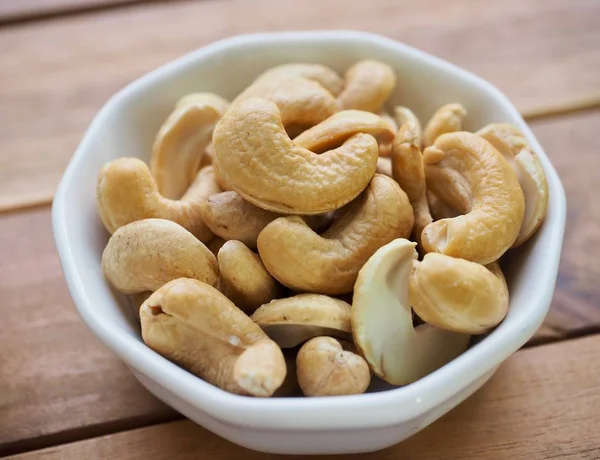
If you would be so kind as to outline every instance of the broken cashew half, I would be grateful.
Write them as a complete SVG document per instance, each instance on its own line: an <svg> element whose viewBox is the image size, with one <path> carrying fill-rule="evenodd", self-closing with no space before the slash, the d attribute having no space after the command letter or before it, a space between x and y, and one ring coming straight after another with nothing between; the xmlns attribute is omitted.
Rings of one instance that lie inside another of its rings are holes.
<svg viewBox="0 0 600 460"><path fill-rule="evenodd" d="M350 305L341 300L318 294L299 294L292 297L273 300L257 309L252 316L253 320L264 330L266 334L282 348L292 348L314 337L326 335L346 339L350 338L351 330L350 318L351 312Z"/></svg>
<svg viewBox="0 0 600 460"><path fill-rule="evenodd" d="M412 209L406 195L394 180L386 176L377 174L363 194L338 213L329 229L320 235L311 230L301 218L294 216L279 218L267 225L258 237L258 250L267 269L276 279L286 286L297 291L314 292L333 295L351 292L358 273L361 267L378 248L396 238L409 236L412 230L414 221Z"/></svg>
<svg viewBox="0 0 600 460"><path fill-rule="evenodd" d="M425 148L433 144L440 135L447 133L461 131L464 118L466 117L467 113L466 109L461 104L453 103L442 106L438 109L427 123L423 132L423 143Z"/></svg>
<svg viewBox="0 0 600 460"><path fill-rule="evenodd" d="M391 158L392 176L406 193L413 209L415 220L413 235L418 244L421 245L421 234L424 228L432 222L432 218L429 209L422 153L418 145L419 141L418 127L413 123L404 123L398 132L392 144L392 154Z"/></svg>
<svg viewBox="0 0 600 460"><path fill-rule="evenodd" d="M428 188L439 198L462 214L453 218L438 220L426 226L421 235L423 247L428 252L437 252L483 264L488 264L500 258L514 243L519 233L523 221L524 211L524 197L516 175L504 157L488 142L476 134L466 132L447 133L437 138L435 144L425 149L423 157Z"/></svg>
<svg viewBox="0 0 600 460"><path fill-rule="evenodd" d="M159 193L154 180L147 165L139 159L123 157L112 161L103 166L98 175L97 184L97 204L98 212L104 225L109 232L113 233L122 226L142 219L155 218L171 220L182 226L203 242L208 241L214 236L202 219L200 206L203 200L210 195L220 192L212 167L206 167L198 172L194 181L183 197L179 200L171 200L164 197Z"/></svg>
<svg viewBox="0 0 600 460"><path fill-rule="evenodd" d="M339 94L338 99L343 109L351 109L362 110L375 113L379 112L382 106L393 90L396 84L396 77L392 68L382 62L371 60L364 60L358 62L348 69L345 75L345 86L342 92Z"/></svg>
<svg viewBox="0 0 600 460"><path fill-rule="evenodd" d="M548 186L543 168L537 156L521 132L513 125L501 123L487 125L476 133L492 144L508 160L516 174L524 194L525 202L525 212L523 222L517 239L512 247L519 246L529 239L537 230L545 218L548 204Z"/></svg>
<svg viewBox="0 0 600 460"><path fill-rule="evenodd" d="M324 88L334 96L336 96L342 91L344 84L343 79L334 71L328 67L320 64L302 63L290 63L277 66L267 70L258 77L255 81L270 79L280 79L291 76L298 77L302 77L317 82Z"/></svg>
<svg viewBox="0 0 600 460"><path fill-rule="evenodd" d="M254 98L238 103L227 112L214 130L213 143L215 152L214 163L227 184L248 201L266 210L289 214L317 214L334 210L353 200L368 184L375 173L378 151L376 139L367 134L355 134L340 147L318 155L295 144L288 136L282 124L280 111L275 104L267 100Z"/></svg>
<svg viewBox="0 0 600 460"><path fill-rule="evenodd" d="M253 252L241 242L232 240L225 242L218 252L217 259L219 267L218 289L239 308L247 313L251 313L264 304L283 295L282 289L265 268L259 256Z"/></svg>
<svg viewBox="0 0 600 460"><path fill-rule="evenodd" d="M497 262L492 263L494 272L482 265L436 253L428 253L421 262L414 261L409 283L409 295L410 303L415 312L425 322L443 329L468 334L483 334L499 324L508 312L509 296L505 280Z"/></svg>
<svg viewBox="0 0 600 460"><path fill-rule="evenodd" d="M301 347L296 358L297 376L298 382L302 391L305 396L335 396L359 394L364 393L370 384L371 374L367 363L362 357L349 351L345 351L337 340L330 337L317 337L310 340Z"/></svg>
<svg viewBox="0 0 600 460"><path fill-rule="evenodd" d="M150 296L140 309L143 341L152 349L206 381L231 393L261 397L271 396L282 384L286 375L286 364L280 348L255 324L227 298L212 286L193 279L181 278L167 283Z"/></svg>
<svg viewBox="0 0 600 460"><path fill-rule="evenodd" d="M310 127L318 123L339 111L341 107L332 94L315 81L306 78L293 76L278 78L263 78L256 81L239 95L232 103L232 107L249 99L260 98L272 101L279 109L281 113L281 123L287 127L295 125Z"/></svg>
<svg viewBox="0 0 600 460"><path fill-rule="evenodd" d="M403 239L397 239L379 249L362 268L356 282L352 310L352 329L355 344L375 374L392 385L407 385L433 372L456 357L466 349L471 336L439 329L427 323L414 327L409 299L409 280L412 264L417 260L416 243Z"/></svg>
<svg viewBox="0 0 600 460"><path fill-rule="evenodd" d="M206 149L210 142L215 125L227 110L228 102L219 96L211 93L195 93L184 97L178 102L175 111L171 113L160 129L153 146L150 168L158 190L165 198L178 199L185 193L194 179L198 171Z"/></svg>
<svg viewBox="0 0 600 460"><path fill-rule="evenodd" d="M217 284L218 266L214 256L206 246L181 226L172 221L160 219L146 219L131 223L120 228L112 235L102 255L102 269L105 276L116 289L124 293L133 294L145 291L155 291L170 280L183 277L193 278L212 285Z"/></svg>
<svg viewBox="0 0 600 460"><path fill-rule="evenodd" d="M321 153L338 147L354 135L361 133L369 134L376 138L379 144L389 143L393 140L395 132L383 118L373 113L357 110L344 110L333 115L320 123L305 131L293 140L295 144L316 153Z"/></svg>

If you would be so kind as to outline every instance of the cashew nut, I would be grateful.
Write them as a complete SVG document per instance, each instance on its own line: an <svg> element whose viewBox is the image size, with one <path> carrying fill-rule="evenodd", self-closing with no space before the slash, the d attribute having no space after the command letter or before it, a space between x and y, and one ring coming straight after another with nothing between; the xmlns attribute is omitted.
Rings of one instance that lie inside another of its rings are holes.
<svg viewBox="0 0 600 460"><path fill-rule="evenodd" d="M454 103L442 106L436 111L425 127L423 134L423 139L424 147L428 147L432 145L440 135L447 133L461 131L463 121L467 114L466 109L460 104Z"/></svg>
<svg viewBox="0 0 600 460"><path fill-rule="evenodd" d="M225 295L239 308L247 313L251 313L260 306L274 299L283 295L282 288L272 277L265 268L259 256L253 252L241 242L232 240L225 243L218 252L217 259L220 271L218 286L220 291Z"/></svg>
<svg viewBox="0 0 600 460"><path fill-rule="evenodd" d="M394 134L398 131L398 126L394 118L386 112L380 112L379 115L382 119L387 124ZM391 153L392 144L391 140L387 142L379 142L379 157L389 157Z"/></svg>
<svg viewBox="0 0 600 460"><path fill-rule="evenodd" d="M301 347L298 353L296 361L297 365L297 379L304 396L334 396L360 394L364 393L370 384L370 371L367 363L361 356L343 349L340 343L331 337L317 337L310 340Z"/></svg>
<svg viewBox="0 0 600 460"><path fill-rule="evenodd" d="M413 234L418 244L421 245L421 234L424 228L432 222L432 218L429 209L426 191L426 185L422 154L418 145L419 139L418 127L413 123L404 123L398 132L392 144L392 155L391 160L392 172L392 176L406 193L410 202L414 212L415 222Z"/></svg>
<svg viewBox="0 0 600 460"><path fill-rule="evenodd" d="M414 328L409 298L409 278L413 261L417 261L416 243L403 239L397 239L379 249L361 269L355 286L352 310L352 329L355 344L374 372L385 381L395 385L407 385L436 370L456 357L466 349L470 336L440 329L425 323Z"/></svg>
<svg viewBox="0 0 600 460"><path fill-rule="evenodd" d="M393 70L387 65L381 62L370 60L364 60L358 62L348 69L345 75L345 87L338 97L338 99L343 109L354 109L367 111L377 113L390 95L396 84L396 78Z"/></svg>
<svg viewBox="0 0 600 460"><path fill-rule="evenodd" d="M279 79L291 76L302 77L317 82L333 95L336 96L342 91L344 85L344 81L336 72L325 66L319 64L301 63L290 63L274 67L266 71L257 78L257 80L270 79Z"/></svg>
<svg viewBox="0 0 600 460"><path fill-rule="evenodd" d="M157 219L145 219L120 227L111 237L102 255L102 268L105 276L117 290L129 294L139 293L145 291L155 291L170 280L183 277L193 278L212 285L216 284L218 273L218 265L214 256L203 243L196 239L192 234L176 223L169 220Z"/></svg>
<svg viewBox="0 0 600 460"><path fill-rule="evenodd" d="M268 223L283 215L281 214L267 211L248 202L235 192L229 191L212 195L201 204L201 214L204 222L214 234L226 240L239 240L251 249L256 249L258 235ZM317 231L328 224L330 217L326 215L313 215L304 217L309 226Z"/></svg>
<svg viewBox="0 0 600 460"><path fill-rule="evenodd" d="M447 133L437 138L434 145L425 149L423 157L428 188L439 198L464 215L436 221L426 226L421 235L423 247L428 252L437 252L483 264L488 264L496 260L513 245L519 233L523 221L524 211L524 197L516 175L504 157L488 142L476 134L465 132Z"/></svg>
<svg viewBox="0 0 600 460"><path fill-rule="evenodd" d="M159 289L141 306L140 313L143 339L149 347L208 382L231 393L263 397L271 396L282 384L286 375L286 365L281 349L255 324L225 296L209 285L193 279L181 278L167 283Z"/></svg>
<svg viewBox="0 0 600 460"><path fill-rule="evenodd" d="M525 202L525 210L524 219L517 239L512 247L519 246L529 239L537 230L545 218L548 202L548 186L543 168L536 154L532 151L531 147L521 132L514 125L500 123L487 125L476 133L492 144L508 160L516 174L524 194Z"/></svg>
<svg viewBox="0 0 600 460"><path fill-rule="evenodd" d="M429 324L447 330L469 334L483 334L500 323L507 314L509 303L509 296L504 278L497 262L493 262L495 273L482 265L436 253L425 254L422 262L414 261L409 283L409 297L412 307L419 317Z"/></svg>
<svg viewBox="0 0 600 460"><path fill-rule="evenodd" d="M351 137L359 133L369 134L375 137L380 144L384 143L388 143L392 141L395 133L387 122L378 115L369 112L357 110L344 110L333 115L320 123L305 131L294 139L294 143L299 146L315 153L321 153L340 146Z"/></svg>
<svg viewBox="0 0 600 460"><path fill-rule="evenodd" d="M394 116L398 129L403 127L404 125L409 124L414 126L413 132L414 138L413 142L420 150L422 147L422 131L421 124L418 118L413 111L406 107L402 106L396 106L394 109Z"/></svg>
<svg viewBox="0 0 600 460"><path fill-rule="evenodd" d="M220 191L215 181L213 167L204 168L198 172L196 178L184 196L179 200L171 200L163 197L158 191L156 185L146 164L139 159L123 157L110 162L103 166L99 173L97 183L97 204L98 212L104 225L109 232L113 233L122 226L140 220L150 218L160 218L174 221L182 226L203 242L209 241L213 235L201 218L200 205L205 198Z"/></svg>
<svg viewBox="0 0 600 460"><path fill-rule="evenodd" d="M175 109L160 128L153 147L150 168L158 190L165 198L178 199L185 193L194 179L198 171L206 149L210 142L215 125L227 109L228 102L222 98L211 93L195 93L187 96L180 100Z"/></svg>
<svg viewBox="0 0 600 460"><path fill-rule="evenodd" d="M316 82L302 77L291 76L279 78L262 78L256 81L239 95L232 103L232 107L249 99L260 98L272 101L279 109L281 113L281 123L286 126L294 125L313 126L339 111L341 107L332 94Z"/></svg>
<svg viewBox="0 0 600 460"><path fill-rule="evenodd" d="M380 157L379 157L377 161L377 166L376 171L378 174L382 174L387 176L389 177L393 177L392 166L392 162L390 158Z"/></svg>
<svg viewBox="0 0 600 460"><path fill-rule="evenodd" d="M412 209L406 195L394 180L386 176L376 174L365 192L359 197L339 212L330 228L320 235L312 231L301 218L292 216L276 219L265 227L258 237L258 250L268 271L280 282L291 289L333 295L351 292L360 268L378 248L396 238L409 236L412 230L414 221Z"/></svg>
<svg viewBox="0 0 600 460"><path fill-rule="evenodd" d="M314 337L325 335L349 339L351 332L351 326L350 321L351 309L350 305L341 300L318 294L299 294L292 297L274 300L262 306L255 311L251 318L264 330L266 334L282 348L292 348Z"/></svg>
<svg viewBox="0 0 600 460"><path fill-rule="evenodd" d="M270 101L256 98L239 102L227 112L214 130L213 139L215 153L214 162L226 183L248 201L266 210L291 214L317 214L336 209L353 200L367 185L375 173L378 150L376 140L368 134L356 134L346 141L342 146L319 155L296 145L287 135L281 121L281 115L276 105Z"/></svg>

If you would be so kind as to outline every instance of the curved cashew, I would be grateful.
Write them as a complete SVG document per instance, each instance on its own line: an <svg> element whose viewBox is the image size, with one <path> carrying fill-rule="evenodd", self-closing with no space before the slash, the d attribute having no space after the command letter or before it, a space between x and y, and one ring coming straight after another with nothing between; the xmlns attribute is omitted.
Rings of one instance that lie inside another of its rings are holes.
<svg viewBox="0 0 600 460"><path fill-rule="evenodd" d="M325 335L349 339L351 332L350 318L351 312L350 305L341 300L318 294L299 294L292 297L274 300L262 306L255 311L251 318L264 330L266 334L282 348L292 348L314 337Z"/></svg>
<svg viewBox="0 0 600 460"><path fill-rule="evenodd" d="M320 64L300 63L290 63L274 67L266 71L257 78L256 81L266 79L279 79L292 76L301 77L317 82L333 95L336 96L342 91L344 85L344 81L336 72L329 68Z"/></svg>
<svg viewBox="0 0 600 460"><path fill-rule="evenodd" d="M122 226L140 220L150 218L160 218L174 221L182 226L203 242L209 241L213 235L201 218L200 205L205 198L220 191L214 177L213 167L206 167L198 172L196 178L184 196L179 200L171 200L163 197L158 191L156 185L146 164L139 159L123 157L110 162L103 166L99 173L97 183L97 202L98 212L104 225L109 232L113 233Z"/></svg>
<svg viewBox="0 0 600 460"><path fill-rule="evenodd" d="M171 199L179 199L187 190L197 174L206 149L210 142L215 125L227 109L228 102L222 98L211 93L197 93L186 96L179 101L175 109L160 128L153 146L150 168L159 192L165 197Z"/></svg>
<svg viewBox="0 0 600 460"><path fill-rule="evenodd" d="M424 249L428 252L437 252L483 264L488 264L498 259L515 242L523 221L524 211L524 197L516 176L507 161L491 144L476 134L463 132L445 134L438 137L434 145L425 149L423 156L428 187L438 197L463 214L454 218L438 220L426 226L421 235Z"/></svg>
<svg viewBox="0 0 600 460"><path fill-rule="evenodd" d="M498 276L482 265L436 253L425 254L422 262L414 261L409 283L409 298L413 309L422 320L434 326L451 331L469 334L483 334L500 323L508 313L509 295L504 278L497 262L492 263Z"/></svg>
<svg viewBox="0 0 600 460"><path fill-rule="evenodd" d="M256 98L265 99L274 102L281 112L281 123L286 126L294 125L313 126L339 111L341 107L332 94L316 82L302 77L291 76L283 78L264 78L256 81L239 95L232 103L232 107L246 100Z"/></svg>
<svg viewBox="0 0 600 460"><path fill-rule="evenodd" d="M193 278L213 285L217 282L218 266L215 257L206 246L181 226L172 221L160 219L144 219L121 227L112 235L102 255L102 268L105 276L117 290L129 294L139 293L145 291L155 291L167 282L180 277Z"/></svg>
<svg viewBox="0 0 600 460"><path fill-rule="evenodd" d="M288 137L282 125L280 112L275 104L263 99L248 99L231 108L215 128L213 139L215 153L214 162L225 181L246 200L264 209L282 213L311 214L323 213L340 207L352 200L366 187L375 172L378 152L376 140L368 134L357 134L349 139L339 148L319 155L298 146Z"/></svg>
<svg viewBox="0 0 600 460"><path fill-rule="evenodd" d="M508 160L516 174L524 194L525 202L525 210L524 219L517 239L512 247L519 246L529 239L537 230L545 218L548 202L548 186L543 168L538 158L521 132L514 125L500 123L487 125L476 133L492 144Z"/></svg>
<svg viewBox="0 0 600 460"><path fill-rule="evenodd" d="M258 235L268 223L283 215L281 214L267 211L248 202L235 192L229 191L212 195L201 204L201 214L204 222L214 234L226 240L239 240L251 249L256 249ZM309 226L317 231L327 225L330 219L329 215L311 215L304 218Z"/></svg>
<svg viewBox="0 0 600 460"><path fill-rule="evenodd" d="M143 341L154 350L208 382L231 393L263 397L271 396L282 384L286 375L286 365L281 349L255 324L227 298L213 287L196 280L181 278L167 283L159 289L142 305L140 312Z"/></svg>
<svg viewBox="0 0 600 460"><path fill-rule="evenodd" d="M377 161L377 166L376 171L378 174L382 174L387 176L389 177L393 177L392 166L392 162L390 158L380 157L379 157Z"/></svg>
<svg viewBox="0 0 600 460"><path fill-rule="evenodd" d="M381 62L370 60L364 60L358 62L348 69L345 75L345 89L339 94L338 99L343 109L355 109L378 113L396 85L396 78L393 70L387 65Z"/></svg>
<svg viewBox="0 0 600 460"><path fill-rule="evenodd" d="M310 230L303 220L298 217L286 217L277 219L267 225L258 237L258 250L268 271L280 282L291 289L333 295L351 292L360 268L378 248L396 238L409 236L412 230L414 221L412 209L406 195L394 180L386 176L376 174L363 194L342 210L337 216L330 228L320 235Z"/></svg>
<svg viewBox="0 0 600 460"><path fill-rule="evenodd" d="M245 312L250 313L263 304L283 295L281 287L272 277L265 268L259 256L253 252L240 241L227 241L218 252L217 259L220 273L218 286L220 291L227 297L239 308Z"/></svg>
<svg viewBox="0 0 600 460"><path fill-rule="evenodd" d="M428 147L434 144L437 138L441 135L447 133L461 131L463 121L467 114L466 109L460 104L455 103L445 105L439 108L428 122L423 133L423 141L424 147Z"/></svg>
<svg viewBox="0 0 600 460"><path fill-rule="evenodd" d="M387 122L378 115L368 112L357 110L344 110L333 115L320 123L305 131L295 138L293 142L300 147L307 149L315 153L321 153L338 147L355 135L361 133L369 134L376 138L379 144L392 142L395 133Z"/></svg>
<svg viewBox="0 0 600 460"><path fill-rule="evenodd" d="M407 385L434 371L453 359L465 350L468 344L470 336L447 331L424 323L414 328L409 298L409 276L413 262L417 260L416 243L403 239L397 239L379 249L367 262L360 271L355 287L352 311L352 326L354 342L376 375L393 385Z"/></svg>
<svg viewBox="0 0 600 460"><path fill-rule="evenodd" d="M386 112L380 112L379 115L382 119L389 127L391 131L395 134L398 130L398 126L394 118ZM379 157L386 157L390 156L391 152L391 141L386 142L379 142Z"/></svg>
<svg viewBox="0 0 600 460"><path fill-rule="evenodd" d="M401 128L405 125L408 124L415 126L412 132L414 136L414 141L413 142L420 150L422 146L422 130L420 121L413 111L406 107L402 106L396 106L394 109L394 117L399 130Z"/></svg>
<svg viewBox="0 0 600 460"><path fill-rule="evenodd" d="M330 337L317 337L310 340L300 348L296 360L298 382L302 391L305 396L334 396L360 394L364 393L369 386L371 377L368 365L362 357L349 351L345 351L337 340Z"/></svg>
<svg viewBox="0 0 600 460"><path fill-rule="evenodd" d="M392 155L391 160L392 176L406 193L413 209L415 218L415 224L413 233L417 242L421 246L421 234L424 228L432 222L432 218L429 209L426 191L426 185L422 154L418 145L419 139L419 134L417 126L413 123L404 123L398 132L392 144Z"/></svg>

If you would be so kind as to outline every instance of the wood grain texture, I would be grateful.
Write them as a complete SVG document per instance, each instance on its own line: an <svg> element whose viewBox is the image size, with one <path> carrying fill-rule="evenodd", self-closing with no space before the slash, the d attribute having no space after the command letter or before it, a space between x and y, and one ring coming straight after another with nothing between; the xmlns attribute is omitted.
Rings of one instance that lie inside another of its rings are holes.
<svg viewBox="0 0 600 460"><path fill-rule="evenodd" d="M476 459L480 460L529 459L600 459L600 448L596 427L600 426L600 335L568 342L538 347L518 352L509 359L483 388L465 402L417 435L398 445L376 453L351 456L312 457L316 459L340 458L389 460L393 459L428 460ZM252 460L268 459L297 460L307 457L267 455L247 450L230 443L188 421L182 421L116 434L12 457L11 460L106 459L148 460L206 458L217 460L241 459Z"/></svg>
<svg viewBox="0 0 600 460"><path fill-rule="evenodd" d="M136 2L138 0L0 0L0 23L4 23L41 18L67 13L78 12L112 6Z"/></svg>
<svg viewBox="0 0 600 460"><path fill-rule="evenodd" d="M313 0L306 2L275 0L206 0L201 2L155 3L139 7L123 8L0 30L0 52L3 64L0 68L0 137L3 141L0 153L0 210L50 201L64 168L94 114L111 95L130 81L161 64L213 41L235 34L290 29L356 29L380 33L445 58L478 74L497 85L526 113L566 106L597 100L600 95L600 30L597 19L600 14L600 1L578 0L576 8L571 0L508 0L501 2L478 0L412 0L401 2L394 0L373 0L369 1Z"/></svg>
<svg viewBox="0 0 600 460"><path fill-rule="evenodd" d="M174 414L149 395L137 384L123 364L95 340L78 318L65 285L51 235L49 206L36 209L0 215L0 271L2 302L0 309L3 319L0 335L0 454L38 446L46 446L95 434L110 432L117 428L134 427L171 418ZM600 329L600 264L590 258L593 250L600 246L598 227L600 209L595 204L592 193L600 187L596 172L599 168L595 135L600 122L600 110L556 119L547 119L531 124L534 131L557 167L565 185L569 200L569 218L556 293L547 321L538 334L538 340L554 340Z"/></svg>
<svg viewBox="0 0 600 460"><path fill-rule="evenodd" d="M164 420L174 416L174 412L164 406L142 388L118 359L95 339L81 321L72 304L65 284L52 238L49 208L45 208L0 216L1 237L0 242L0 284L2 324L0 330L0 455L35 446L47 445L72 439L72 430L82 430L87 436Z"/></svg>

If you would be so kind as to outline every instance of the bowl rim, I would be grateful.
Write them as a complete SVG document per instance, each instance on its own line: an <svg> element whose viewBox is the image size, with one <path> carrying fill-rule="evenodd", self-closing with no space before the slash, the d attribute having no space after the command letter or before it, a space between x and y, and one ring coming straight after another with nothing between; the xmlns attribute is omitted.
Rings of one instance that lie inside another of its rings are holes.
<svg viewBox="0 0 600 460"><path fill-rule="evenodd" d="M494 86L481 78L453 64L395 40L372 33L350 30L314 30L243 34L213 42L155 69L129 84L112 96L93 119L64 173L54 198L52 210L52 222L56 246L70 293L83 320L96 336L128 365L151 380L212 417L233 425L258 428L311 430L387 426L415 418L437 407L474 381L496 367L530 338L542 322L549 307L557 274L566 217L566 200L563 187L554 168L536 138L508 98ZM276 398L260 399L230 394L198 378L154 352L144 344L108 324L94 308L74 261L73 248L67 238L66 198L70 185L84 159L95 132L105 123L122 99L132 96L151 82L165 78L171 73L183 70L197 60L230 48L275 41L300 42L308 45L326 41L361 41L388 48L437 67L483 89L515 119L539 156L545 170L551 190L549 203L556 217L551 229L554 252L549 255L549 261L539 281L548 285L544 293L521 318L521 328L496 329L481 343L469 349L446 365L416 382L401 388L361 395L313 398ZM320 417L313 417L318 410Z"/></svg>

